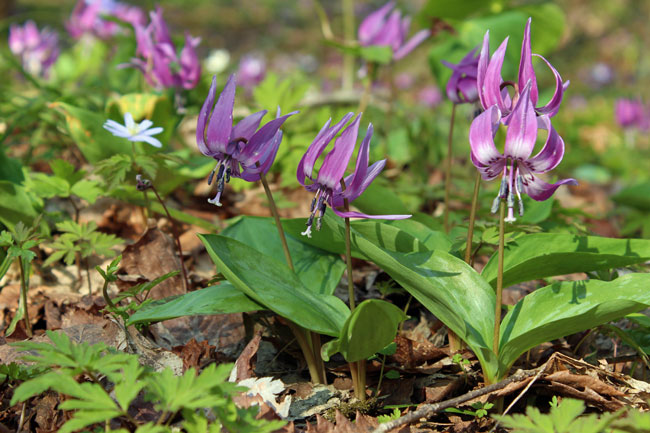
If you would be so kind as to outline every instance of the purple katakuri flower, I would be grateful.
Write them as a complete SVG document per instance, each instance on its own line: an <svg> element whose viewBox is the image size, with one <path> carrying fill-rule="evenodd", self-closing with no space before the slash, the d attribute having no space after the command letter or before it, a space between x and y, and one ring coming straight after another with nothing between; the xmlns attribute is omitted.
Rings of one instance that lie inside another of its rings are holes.
<svg viewBox="0 0 650 433"><path fill-rule="evenodd" d="M58 34L46 28L39 30L34 22L29 19L23 26L12 24L9 30L8 44L10 49L13 54L20 58L22 66L28 73L33 75L47 77L50 68L59 56Z"/></svg>
<svg viewBox="0 0 650 433"><path fill-rule="evenodd" d="M141 8L113 0L79 0L66 24L66 28L71 36L76 39L80 38L84 34L92 34L97 37L102 39L106 39L120 32L120 27L118 23L103 19L103 16L111 16L135 26L144 24L147 18Z"/></svg>
<svg viewBox="0 0 650 433"><path fill-rule="evenodd" d="M442 63L452 70L452 74L447 84L446 89L448 98L455 104L476 102L478 98L477 78L479 57L476 53L476 48L472 50L456 65L443 60Z"/></svg>
<svg viewBox="0 0 650 433"><path fill-rule="evenodd" d="M514 212L515 194L519 203L519 215L523 216L524 211L521 193L527 193L533 200L542 201L548 199L558 187L564 184L577 185L575 179L565 179L553 184L548 184L535 175L545 173L556 167L562 160L564 153L564 142L552 126L548 115L537 116L530 95L533 81L528 81L511 114L506 135L504 152L502 155L496 148L494 139L502 117L500 110L497 105L493 105L474 119L471 125L469 137L471 148L471 159L485 180L491 180L502 174L502 180L499 192L492 205L492 212L496 214L501 199L506 199L508 209L507 222L515 221ZM548 134L545 144L538 154L531 157L538 134L538 128L545 129Z"/></svg>
<svg viewBox="0 0 650 433"><path fill-rule="evenodd" d="M245 55L240 61L237 75L239 84L247 89L251 89L261 82L264 78L266 74L266 62L262 57L254 55Z"/></svg>
<svg viewBox="0 0 650 433"><path fill-rule="evenodd" d="M647 128L648 126L650 115L641 101L628 99L620 99L616 101L615 108L615 117L618 124L624 128L631 128L635 127L642 130Z"/></svg>
<svg viewBox="0 0 650 433"><path fill-rule="evenodd" d="M281 116L278 110L277 117L259 128L261 120L268 111L263 110L246 117L233 126L233 110L236 87L235 76L231 75L215 105L216 91L216 76L213 78L209 93L199 113L196 138L199 149L204 155L212 157L218 161L217 165L212 171L208 179L208 184L212 184L216 172L217 196L207 201L221 207L220 199L225 186L229 181L231 176L241 178L250 182L260 180L260 174L268 172L275 158L282 139L282 132L280 128L287 118L297 113L297 111Z"/></svg>
<svg viewBox="0 0 650 433"><path fill-rule="evenodd" d="M114 135L121 138L125 138L129 141L136 142L146 142L155 147L160 148L162 147L162 143L157 139L151 136L164 132L162 127L157 127L151 128L153 122L147 119L146 119L139 123L135 122L131 113L127 111L124 116L125 123L122 125L115 121L110 119L105 122L103 127Z"/></svg>
<svg viewBox="0 0 650 433"><path fill-rule="evenodd" d="M393 60L398 60L404 57L430 36L430 31L426 29L419 31L407 41L406 39L409 31L411 18L407 16L402 18L400 10L392 11L395 5L394 1L390 1L384 6L368 15L361 23L358 30L358 35L359 43L363 46L391 46L393 53Z"/></svg>
<svg viewBox="0 0 650 433"><path fill-rule="evenodd" d="M514 109L525 85L529 81L531 82L530 97L536 112L541 115L552 117L558 112L564 93L570 81L563 82L559 73L544 57L531 52L530 29L531 19L529 18L526 25L522 44L518 78L517 82L504 82L501 76L501 72L508 40L507 37L489 59L489 31L486 32L480 54L477 75L477 82L480 102L485 110L494 105L498 107L505 123L509 122L508 117ZM538 106L538 90L535 72L532 65L532 58L533 54L542 59L551 70L555 78L556 88L553 96L546 105ZM515 90L512 96L507 92L507 86L512 86Z"/></svg>
<svg viewBox="0 0 650 433"><path fill-rule="evenodd" d="M173 42L170 33L162 15L162 10L159 6L155 11L150 12L151 23L147 26L139 25L134 25L137 45L136 54L139 58L132 59L130 66L136 67L142 71L148 84L158 89L167 88L179 88L190 89L194 88L200 79L201 69L200 63L195 48L200 44L200 38L193 38L187 31L185 35L185 43L179 55Z"/></svg>
<svg viewBox="0 0 650 433"><path fill-rule="evenodd" d="M341 211L336 208L343 206L346 199L350 203L360 196L383 169L385 165L385 160L377 161L368 168L369 158L369 146L373 131L372 123L369 125L357 156L355 172L344 178L344 174L356 145L361 115L357 116L353 122L346 128L336 140L332 149L325 157L317 175L313 176L314 164L329 143L352 117L355 113L349 113L336 124L330 127L331 119L325 124L309 147L299 163L297 170L297 178L300 183L308 192L316 192L311 204L311 213L307 222L307 230L301 234L311 237L312 226L316 217L316 229L320 230L323 216L328 204L338 216L346 218L400 219L408 218L412 215L368 215L353 211ZM308 178L312 183L306 184ZM343 180L344 190L341 184Z"/></svg>

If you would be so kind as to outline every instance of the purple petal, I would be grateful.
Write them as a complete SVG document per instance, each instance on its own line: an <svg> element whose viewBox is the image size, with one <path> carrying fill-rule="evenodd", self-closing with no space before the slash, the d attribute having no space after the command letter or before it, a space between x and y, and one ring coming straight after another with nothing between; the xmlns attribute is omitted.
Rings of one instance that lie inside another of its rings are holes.
<svg viewBox="0 0 650 433"><path fill-rule="evenodd" d="M206 135L207 139L208 147L225 153L228 144L232 129L233 116L232 114L236 89L235 76L231 74L213 110L208 126Z"/></svg>
<svg viewBox="0 0 650 433"><path fill-rule="evenodd" d="M518 78L518 83L519 89L523 89L530 79L531 83L530 97L534 107L537 103L538 99L538 91L535 72L532 65L532 58L531 47L530 32L531 18L529 18L526 25L522 44Z"/></svg>
<svg viewBox="0 0 650 433"><path fill-rule="evenodd" d="M506 158L527 159L531 154L534 148L537 136L538 123L535 111L530 96L531 80L526 85L515 107L508 120L509 123L507 128L504 155Z"/></svg>
<svg viewBox="0 0 650 433"><path fill-rule="evenodd" d="M368 170L369 156L369 146L373 133L373 127L370 123L358 153L355 170L352 178L349 183L346 181L346 190L342 193L349 198L353 196L357 197L362 193L361 186Z"/></svg>
<svg viewBox="0 0 650 433"><path fill-rule="evenodd" d="M494 137L498 128L501 114L499 110L496 106L492 106L475 118L470 127L469 139L471 150L471 158L474 165L480 170L485 180L490 180L497 176L501 170L503 165L504 159L503 155L496 149L494 142ZM488 174L488 168L491 168Z"/></svg>
<svg viewBox="0 0 650 433"><path fill-rule="evenodd" d="M386 17L395 5L393 1L388 1L384 6L368 15L361 23L359 27L358 34L359 42L363 45L370 45L372 40L383 27Z"/></svg>
<svg viewBox="0 0 650 433"><path fill-rule="evenodd" d="M543 129L547 129L548 133L545 145L538 154L523 163L534 173L544 173L549 171L556 167L561 161L563 157L565 145L563 140L552 126L550 120L547 116L541 116L539 119L543 125Z"/></svg>
<svg viewBox="0 0 650 433"><path fill-rule="evenodd" d="M218 149L211 150L209 146L206 146L204 138L206 131L205 132L208 116L213 106L216 93L216 76L213 76L212 82L209 91L208 95L203 104L198 116L197 125L196 138L197 144L201 153L207 156L212 156Z"/></svg>
<svg viewBox="0 0 650 433"><path fill-rule="evenodd" d="M195 48L197 44L197 40L191 37L190 33L185 33L185 44L180 55L180 62L182 77L182 84L183 88L188 89L194 88L200 79L201 71L201 66Z"/></svg>
<svg viewBox="0 0 650 433"><path fill-rule="evenodd" d="M304 179L306 178L313 179L312 175L315 162L329 143L338 133L354 114L351 112L345 115L339 122L332 127L329 127L331 119L328 121L318 134L305 153L298 166L297 175L298 180L304 187Z"/></svg>
<svg viewBox="0 0 650 433"><path fill-rule="evenodd" d="M262 157L265 153L268 145L274 138L279 129L288 117L298 113L297 112L293 112L274 119L267 123L254 134L245 146L238 159L244 166L254 166Z"/></svg>
<svg viewBox="0 0 650 433"><path fill-rule="evenodd" d="M501 111L505 111L507 107L505 107L502 97L500 87L502 82L501 71L508 42L508 38L507 36L492 57L487 68L482 86L483 99L484 109L493 105L497 105Z"/></svg>
<svg viewBox="0 0 650 433"><path fill-rule="evenodd" d="M525 167L521 166L519 168L522 177L522 181L524 192L536 201L543 201L551 197L558 187L565 184L570 185L577 185L578 183L576 180L571 178L562 180L556 183L552 184L547 183L537 177Z"/></svg>
<svg viewBox="0 0 650 433"><path fill-rule="evenodd" d="M241 120L233 127L230 139L231 140L242 137L249 140L258 128L262 118L264 117L268 110L262 110L246 117Z"/></svg>
<svg viewBox="0 0 650 433"><path fill-rule="evenodd" d="M481 104L484 109L488 109L489 105L486 104L484 94L484 84L488 66L490 54L489 53L489 29L485 34L482 47L480 52L478 65L477 72L477 87Z"/></svg>
<svg viewBox="0 0 650 433"><path fill-rule="evenodd" d="M278 130L276 134L265 148L265 153L261 156L259 167L251 167L245 166L244 169L239 177L249 182L259 180L260 176L260 173L267 173L271 166L277 154L283 135L282 131Z"/></svg>
<svg viewBox="0 0 650 433"><path fill-rule="evenodd" d="M545 114L549 116L549 117L553 117L559 110L560 105L562 101L564 91L568 88L569 81L563 84L562 79L558 71L542 56L536 55L542 59L547 65L551 70L554 75L556 83L556 88L553 96L549 102L544 106L536 109L541 114Z"/></svg>
<svg viewBox="0 0 650 433"><path fill-rule="evenodd" d="M397 220L410 218L413 215L370 215L354 211L340 211L335 208L333 208L334 213L340 217L345 218L363 218L376 219Z"/></svg>
<svg viewBox="0 0 650 433"><path fill-rule="evenodd" d="M151 11L150 14L151 24L153 27L154 36L157 43L163 43L168 44L174 46L168 29L163 17L162 13L162 9L159 5L155 11Z"/></svg>
<svg viewBox="0 0 650 433"><path fill-rule="evenodd" d="M401 12L398 10L394 10L390 15L386 21L380 32L376 35L372 41L372 45L387 45L391 47L394 53L399 49L403 42L401 28Z"/></svg>
<svg viewBox="0 0 650 433"><path fill-rule="evenodd" d="M319 171L318 176L318 183L326 186L332 189L338 184L343 177L349 161L355 147L357 138L361 115L359 114L350 126L348 126L336 140L333 149L327 154Z"/></svg>
<svg viewBox="0 0 650 433"><path fill-rule="evenodd" d="M414 35L403 45L395 52L393 56L394 60L398 60L404 57L414 49L422 42L429 37L431 33L427 28L418 32Z"/></svg>

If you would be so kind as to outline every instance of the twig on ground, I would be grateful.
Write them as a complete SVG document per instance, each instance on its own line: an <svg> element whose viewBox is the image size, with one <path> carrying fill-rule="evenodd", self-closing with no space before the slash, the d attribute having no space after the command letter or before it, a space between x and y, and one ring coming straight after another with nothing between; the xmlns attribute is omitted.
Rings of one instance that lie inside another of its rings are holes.
<svg viewBox="0 0 650 433"><path fill-rule="evenodd" d="M424 405L419 409L395 420L384 423L374 430L373 433L386 433L398 427L415 422L422 418L428 418L437 413L445 409L456 406L467 401L504 388L510 384L538 374L546 368L546 363L544 365L532 370L519 370L510 377L499 382L476 390L471 391L463 395L438 403Z"/></svg>

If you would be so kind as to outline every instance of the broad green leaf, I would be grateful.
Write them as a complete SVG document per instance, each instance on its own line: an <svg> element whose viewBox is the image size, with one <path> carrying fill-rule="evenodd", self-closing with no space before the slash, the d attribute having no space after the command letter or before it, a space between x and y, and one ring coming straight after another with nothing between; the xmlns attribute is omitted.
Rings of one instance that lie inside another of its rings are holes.
<svg viewBox="0 0 650 433"><path fill-rule="evenodd" d="M315 293L331 295L340 281L346 264L338 256L305 244L289 234L286 234L287 241L296 273L304 285ZM284 252L275 224L271 218L253 217L245 216L222 231L221 235L232 238L244 243L268 256L273 257L286 263Z"/></svg>
<svg viewBox="0 0 650 433"><path fill-rule="evenodd" d="M361 196L354 200L352 204L363 212L367 214L383 215L390 214L412 214L409 210L397 195L390 189L382 185L376 180L367 188Z"/></svg>
<svg viewBox="0 0 650 433"><path fill-rule="evenodd" d="M328 361L333 354L340 352L348 362L354 362L366 359L383 349L394 340L399 323L407 319L403 311L394 305L381 300L374 299L361 302L350 315L346 321L339 337L328 342L322 347L321 353L324 360Z"/></svg>
<svg viewBox="0 0 650 433"><path fill-rule="evenodd" d="M28 190L39 197L49 199L49 198L58 197L67 198L70 194L70 185L66 180L55 176L49 176L43 173L31 173L26 180L25 185Z"/></svg>
<svg viewBox="0 0 650 433"><path fill-rule="evenodd" d="M495 0L491 1L479 0L467 0L463 1L451 0L428 0L420 13L430 19L433 18L452 19L457 20L466 18L466 17L490 10L495 11L501 10L507 2L506 0Z"/></svg>
<svg viewBox="0 0 650 433"><path fill-rule="evenodd" d="M504 287L525 281L578 272L587 272L622 267L645 262L650 259L650 240L638 239L619 239L591 236L580 236L564 233L537 233L522 236L506 244L504 260ZM497 255L495 252L483 270L482 275L492 286L496 286L497 272Z"/></svg>
<svg viewBox="0 0 650 433"><path fill-rule="evenodd" d="M390 45L372 45L370 46L364 46L359 48L359 54L361 58L369 62L384 65L389 64L393 57L393 51Z"/></svg>
<svg viewBox="0 0 650 433"><path fill-rule="evenodd" d="M352 227L367 239L386 249L401 252L410 252L428 250L441 250L447 252L451 250L452 244L446 234L440 231L432 230L421 223L411 219L389 221L388 220L379 222L375 220L360 220L352 222Z"/></svg>
<svg viewBox="0 0 650 433"><path fill-rule="evenodd" d="M253 311L266 309L226 281L219 284L185 294L154 301L139 310L129 318L127 325L149 322L156 322L184 316L222 314Z"/></svg>
<svg viewBox="0 0 650 433"><path fill-rule="evenodd" d="M24 176L22 166L20 160L6 156L5 149L4 147L0 149L0 180L12 182L18 184L24 182Z"/></svg>
<svg viewBox="0 0 650 433"><path fill-rule="evenodd" d="M650 211L650 182L643 183L626 187L611 198L617 203L643 210Z"/></svg>
<svg viewBox="0 0 650 433"><path fill-rule="evenodd" d="M255 301L278 314L307 329L326 335L338 336L350 312L346 305L339 299L330 295L317 295L303 285L298 276L283 263L260 252L236 240L221 235L198 235L204 244L210 256L217 266L217 270L223 274L233 285Z"/></svg>
<svg viewBox="0 0 650 433"><path fill-rule="evenodd" d="M353 228L351 235L351 245L353 256L372 261L386 272L455 333L468 343L481 362L487 375L493 377L497 372L497 362L492 352L493 314L495 303L494 291L478 273L461 260L443 251L425 251L410 253L393 252L379 246L365 238ZM301 237L302 242L328 249L330 246L344 244L345 228L342 219L326 214L321 231L315 231L311 238ZM287 221L287 230L291 233L299 233L303 226L296 220ZM400 236L411 236L405 233Z"/></svg>
<svg viewBox="0 0 650 433"><path fill-rule="evenodd" d="M650 307L650 274L628 274L610 282L596 280L559 282L537 290L523 298L508 312L501 325L501 340L499 354L500 376L505 376L509 368L521 354L538 344L588 329L623 317L628 314Z"/></svg>
<svg viewBox="0 0 650 433"><path fill-rule="evenodd" d="M32 224L33 220L37 217L38 213L29 195L23 186L7 181L0 181L0 222L12 230L16 224L21 221L28 225Z"/></svg>
<svg viewBox="0 0 650 433"><path fill-rule="evenodd" d="M132 152L130 143L126 139L115 137L101 126L107 119L103 116L94 112L67 104L68 103L58 102L51 105L64 115L68 132L88 161L93 164L117 154L128 154Z"/></svg>

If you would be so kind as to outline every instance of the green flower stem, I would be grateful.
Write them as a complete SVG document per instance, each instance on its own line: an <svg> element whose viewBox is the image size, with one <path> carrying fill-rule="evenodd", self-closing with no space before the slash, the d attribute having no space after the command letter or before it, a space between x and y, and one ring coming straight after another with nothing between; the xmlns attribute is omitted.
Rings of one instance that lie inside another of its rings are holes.
<svg viewBox="0 0 650 433"><path fill-rule="evenodd" d="M496 294L495 317L494 325L493 348L494 354L498 356L499 350L499 342L501 318L502 304L503 274L504 251L505 237L505 201L501 200L499 218L499 235L498 258L498 268Z"/></svg>
<svg viewBox="0 0 650 433"><path fill-rule="evenodd" d="M183 280L184 289L187 294L188 290L188 277L186 269L184 263L182 247L178 235L172 229L172 234L176 242L177 247L181 264L181 268ZM164 202L161 198L152 182L151 184L151 188L157 199L163 208L172 226L176 224L175 220L171 216ZM145 192L145 199L146 197L146 190Z"/></svg>
<svg viewBox="0 0 650 433"><path fill-rule="evenodd" d="M467 237L467 241L465 255L465 260L468 265L472 266L472 244L474 228L478 203L478 198L480 189L481 179L481 174L477 170L476 174L475 183L471 207L469 224Z"/></svg>
<svg viewBox="0 0 650 433"><path fill-rule="evenodd" d="M107 305L110 309L115 310L116 308L115 304L114 304L109 295L107 290L108 288L108 280L106 279L105 278L104 283L102 290L102 295Z"/></svg>
<svg viewBox="0 0 650 433"><path fill-rule="evenodd" d="M367 65L368 70L368 74L364 82L364 86L363 90L357 111L357 113L361 113L365 111L370 101L372 85L373 80L376 69L376 64L369 62Z"/></svg>
<svg viewBox="0 0 650 433"><path fill-rule="evenodd" d="M452 104L452 108L450 120L448 139L448 143L447 156L445 168L445 184L444 207L444 228L446 233L449 233L450 228L449 225L449 200L451 184L452 151L453 137L453 132L456 110L456 104Z"/></svg>
<svg viewBox="0 0 650 433"><path fill-rule="evenodd" d="M284 252L287 263L290 269L294 271L294 266L292 260L279 214L268 183L266 177L264 173L260 173L260 179L265 191L268 201L271 212L274 218L275 222Z"/></svg>
<svg viewBox="0 0 650 433"><path fill-rule="evenodd" d="M290 321L292 330L302 350L309 368L312 382L326 384L326 380L325 367L320 354L321 341L319 334L306 330L291 322ZM288 265L291 270L295 271L288 245L276 204L264 173L260 173L260 179L266 194L271 212L274 218L285 256Z"/></svg>
<svg viewBox="0 0 650 433"><path fill-rule="evenodd" d="M24 311L23 316L25 326L25 330L28 337L31 338L33 334L32 332L31 325L29 318L27 299L27 286L23 259L19 255L18 260L20 269L21 285L21 293L20 293Z"/></svg>
<svg viewBox="0 0 650 433"><path fill-rule="evenodd" d="M355 40L355 21L354 0L342 0L343 24L344 39L347 44ZM353 54L345 53L343 59L343 66L342 70L343 74L342 79L342 88L345 90L352 90L354 79L354 74L355 58Z"/></svg>

